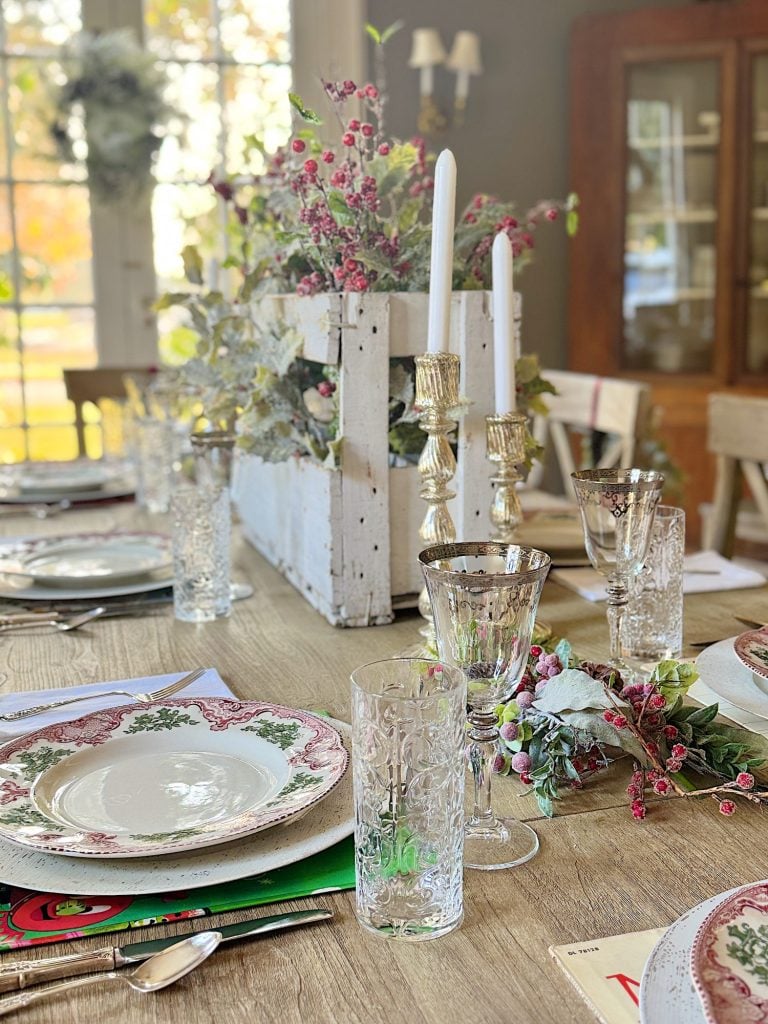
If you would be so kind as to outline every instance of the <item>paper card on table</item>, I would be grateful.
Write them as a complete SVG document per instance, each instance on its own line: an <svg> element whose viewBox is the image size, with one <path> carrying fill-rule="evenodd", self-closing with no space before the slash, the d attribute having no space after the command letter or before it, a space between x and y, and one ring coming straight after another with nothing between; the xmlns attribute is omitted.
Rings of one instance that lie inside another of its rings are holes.
<svg viewBox="0 0 768 1024"><path fill-rule="evenodd" d="M751 568L726 559L711 550L685 556L683 587L685 594L726 591L764 586L766 581L765 576ZM592 568L555 568L549 578L575 591L588 600L595 602L607 599L606 579Z"/></svg>
<svg viewBox="0 0 768 1024"><path fill-rule="evenodd" d="M571 944L551 946L549 951L575 988L603 1024L639 1024L639 996L640 980L649 955L667 929L658 928Z"/></svg>
<svg viewBox="0 0 768 1024"><path fill-rule="evenodd" d="M94 934L120 932L150 925L206 916L227 911L243 909L316 894L354 888L354 845L351 837L311 857L268 873L245 879L188 891L139 896L71 896L0 887L0 917L0 950L18 949L30 946L49 944Z"/></svg>

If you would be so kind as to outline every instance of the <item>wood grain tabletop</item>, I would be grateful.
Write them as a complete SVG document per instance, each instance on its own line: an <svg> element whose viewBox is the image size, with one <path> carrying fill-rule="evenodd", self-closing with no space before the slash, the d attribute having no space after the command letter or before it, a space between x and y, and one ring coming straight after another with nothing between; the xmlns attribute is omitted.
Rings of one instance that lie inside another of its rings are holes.
<svg viewBox="0 0 768 1024"><path fill-rule="evenodd" d="M29 1024L112 1021L134 1024L255 1024L383 1024L403 1020L412 1024L591 1023L596 1019L549 956L548 946L666 925L700 901L732 886L768 877L768 822L760 808L744 805L731 820L719 815L714 801L656 801L645 823L633 820L626 800L627 764L619 764L561 802L553 819L544 819L516 779L498 778L494 784L496 805L534 824L541 840L541 852L529 863L508 871L465 873L465 921L458 931L431 943L401 944L367 935L354 920L352 892L321 895L311 902L334 911L331 922L223 947L193 973L164 992L144 996L122 987L95 987L21 1011ZM200 626L174 621L171 609L138 618L104 619L71 634L6 635L0 638L0 692L35 690L215 666L237 696L311 708L323 707L342 720L349 717L349 672L362 663L399 654L417 642L420 619L408 612L390 626L344 630L332 628L246 542L234 542L234 578L251 582L254 596L234 604L231 618ZM719 639L743 631L734 614L768 621L768 587L686 597L686 641ZM549 581L545 587L539 618L571 641L582 656L603 660L607 646L606 610ZM68 533L114 526L137 529L151 522L129 505L70 513L42 523L13 518L1 523L5 534ZM88 950L106 944L103 936L31 950L30 958ZM308 905L305 900L216 916L207 925ZM184 924L142 929L141 937L152 938L186 929ZM19 956L5 953L0 964Z"/></svg>

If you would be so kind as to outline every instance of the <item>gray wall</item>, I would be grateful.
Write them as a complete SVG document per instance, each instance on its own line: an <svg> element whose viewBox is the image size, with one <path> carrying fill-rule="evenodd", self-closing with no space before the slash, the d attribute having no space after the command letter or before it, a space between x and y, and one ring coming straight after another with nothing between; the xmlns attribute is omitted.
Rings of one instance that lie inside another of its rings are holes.
<svg viewBox="0 0 768 1024"><path fill-rule="evenodd" d="M407 138L415 133L418 104L418 72L407 67L413 28L437 27L447 49L457 29L475 30L480 36L485 74L472 80L465 125L428 140L430 149L452 148L458 163L458 206L476 192L492 193L516 202L521 213L540 198L566 197L568 190L568 39L571 22L581 14L655 7L684 6L682 0L492 0L367 0L369 21L381 29L401 18L406 25L387 45L389 107L388 130L394 137ZM524 297L523 351L538 352L544 366L565 367L566 358L567 243L561 224L543 225L537 235L535 260L517 280ZM443 111L451 110L456 76L443 68L435 71L436 97ZM599 217L600 211L581 209L581 231L588 231L591 217Z"/></svg>

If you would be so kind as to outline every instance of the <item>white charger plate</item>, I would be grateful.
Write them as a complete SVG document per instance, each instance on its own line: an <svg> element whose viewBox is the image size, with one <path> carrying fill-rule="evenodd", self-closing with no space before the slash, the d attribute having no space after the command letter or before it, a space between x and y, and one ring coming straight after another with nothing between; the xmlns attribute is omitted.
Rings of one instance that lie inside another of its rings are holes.
<svg viewBox="0 0 768 1024"><path fill-rule="evenodd" d="M18 600L22 601L63 602L74 600L100 600L104 598L119 597L152 592L171 587L173 582L172 574L158 579L145 579L141 582L117 583L95 587L54 587L29 581L21 577L4 576L0 573L0 599Z"/></svg>
<svg viewBox="0 0 768 1024"><path fill-rule="evenodd" d="M193 889L232 881L275 870L325 850L352 834L354 827L351 772L347 772L327 797L290 822L242 839L205 849L165 856L128 859L77 859L42 853L19 846L0 838L0 880L14 887L84 896L103 895L144 895L184 889ZM341 734L348 748L351 731L348 724L327 719Z"/></svg>
<svg viewBox="0 0 768 1024"><path fill-rule="evenodd" d="M651 952L641 979L639 998L640 1024L707 1024L701 1002L690 973L691 950L697 931L712 910L738 890L739 887L710 898L685 913L670 927Z"/></svg>
<svg viewBox="0 0 768 1024"><path fill-rule="evenodd" d="M736 636L721 641L708 647L697 656L695 664L702 680L709 688L735 706L762 718L768 719L768 679L764 679L749 670L736 655L734 645Z"/></svg>
<svg viewBox="0 0 768 1024"><path fill-rule="evenodd" d="M326 720L309 713L266 702L244 702L220 698L188 697L107 709L44 728L7 742L0 750L0 836L41 852L74 857L111 858L141 857L209 847L269 828L307 810L335 787L347 769L348 756L338 733Z"/></svg>
<svg viewBox="0 0 768 1024"><path fill-rule="evenodd" d="M46 584L58 586L78 586L104 582L108 584L170 569L172 562L171 538L157 533L134 533L102 534L94 533L62 538L49 538L35 542L33 548L18 559L18 569L5 571Z"/></svg>

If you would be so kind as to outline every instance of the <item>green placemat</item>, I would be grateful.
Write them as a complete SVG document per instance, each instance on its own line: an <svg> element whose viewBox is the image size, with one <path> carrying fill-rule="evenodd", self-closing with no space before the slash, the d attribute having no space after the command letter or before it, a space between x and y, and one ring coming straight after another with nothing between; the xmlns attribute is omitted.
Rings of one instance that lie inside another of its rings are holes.
<svg viewBox="0 0 768 1024"><path fill-rule="evenodd" d="M0 885L0 950L17 949L33 945L53 943L93 934L114 932L256 906L322 893L354 888L354 840L349 837L329 849L304 860L267 873L236 881L198 889L133 897L75 896L34 892Z"/></svg>

